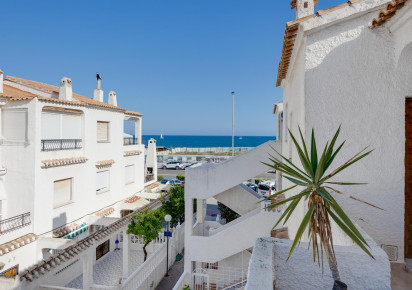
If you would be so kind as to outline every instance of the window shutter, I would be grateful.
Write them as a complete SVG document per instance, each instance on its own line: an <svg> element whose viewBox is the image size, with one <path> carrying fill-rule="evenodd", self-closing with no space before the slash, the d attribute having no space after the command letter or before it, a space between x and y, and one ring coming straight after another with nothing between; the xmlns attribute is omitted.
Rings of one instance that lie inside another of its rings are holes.
<svg viewBox="0 0 412 290"><path fill-rule="evenodd" d="M109 139L109 123L107 122L102 122L98 121L97 124L97 141L108 141Z"/></svg>
<svg viewBox="0 0 412 290"><path fill-rule="evenodd" d="M60 114L56 113L46 112L42 112L42 117L41 122L42 120L41 129L41 138L42 140L53 139L60 139L61 131L61 127Z"/></svg>
<svg viewBox="0 0 412 290"><path fill-rule="evenodd" d="M102 191L106 189L109 189L109 171L107 170L105 171L103 171L97 172L97 176L96 181L97 185L96 190L97 192Z"/></svg>
<svg viewBox="0 0 412 290"><path fill-rule="evenodd" d="M125 166L125 181L126 185L128 183L134 182L135 169L134 165L127 165L129 166Z"/></svg>
<svg viewBox="0 0 412 290"><path fill-rule="evenodd" d="M62 118L62 139L81 139L81 115L69 114L61 114Z"/></svg>
<svg viewBox="0 0 412 290"><path fill-rule="evenodd" d="M7 140L16 140L25 141L27 138L27 110L2 110L2 119L3 123L2 130L2 136Z"/></svg>
<svg viewBox="0 0 412 290"><path fill-rule="evenodd" d="M69 202L72 200L72 178L63 180L55 181L54 184L54 207L59 206Z"/></svg>

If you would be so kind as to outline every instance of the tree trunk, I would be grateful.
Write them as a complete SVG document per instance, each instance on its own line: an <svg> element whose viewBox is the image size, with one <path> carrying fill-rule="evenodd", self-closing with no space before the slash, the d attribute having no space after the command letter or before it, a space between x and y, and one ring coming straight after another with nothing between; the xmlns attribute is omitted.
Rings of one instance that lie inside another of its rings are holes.
<svg viewBox="0 0 412 290"><path fill-rule="evenodd" d="M150 242L146 242L143 247L144 257L144 262L145 262L147 258L147 254L146 247Z"/></svg>
<svg viewBox="0 0 412 290"><path fill-rule="evenodd" d="M340 277L338 269L337 262L335 256L334 256L330 245L328 244L327 250L327 254L328 262L330 269L332 273L333 279L336 281L340 281Z"/></svg>

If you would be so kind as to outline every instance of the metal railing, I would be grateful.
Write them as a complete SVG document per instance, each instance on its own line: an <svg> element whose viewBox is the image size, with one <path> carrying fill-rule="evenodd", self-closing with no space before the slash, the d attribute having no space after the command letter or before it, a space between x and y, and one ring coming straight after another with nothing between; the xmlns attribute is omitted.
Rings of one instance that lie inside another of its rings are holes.
<svg viewBox="0 0 412 290"><path fill-rule="evenodd" d="M78 149L82 148L82 139L44 139L46 140L41 140L41 151L52 151L63 150Z"/></svg>
<svg viewBox="0 0 412 290"><path fill-rule="evenodd" d="M30 212L29 212L3 220L0 221L0 235L4 234L11 231L24 227L31 224L30 216Z"/></svg>
<svg viewBox="0 0 412 290"><path fill-rule="evenodd" d="M124 136L123 141L124 146L130 145L134 145L139 144L138 139L137 137L125 137Z"/></svg>

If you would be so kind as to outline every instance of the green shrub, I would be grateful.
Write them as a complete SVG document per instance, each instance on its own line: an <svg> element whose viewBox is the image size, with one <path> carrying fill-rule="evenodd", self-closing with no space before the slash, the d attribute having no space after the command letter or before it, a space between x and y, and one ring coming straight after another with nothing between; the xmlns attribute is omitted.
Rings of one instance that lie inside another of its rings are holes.
<svg viewBox="0 0 412 290"><path fill-rule="evenodd" d="M176 178L177 179L184 182L185 180L185 176L183 175L177 175Z"/></svg>
<svg viewBox="0 0 412 290"><path fill-rule="evenodd" d="M163 175L158 175L157 178L158 182L159 181L163 180Z"/></svg>

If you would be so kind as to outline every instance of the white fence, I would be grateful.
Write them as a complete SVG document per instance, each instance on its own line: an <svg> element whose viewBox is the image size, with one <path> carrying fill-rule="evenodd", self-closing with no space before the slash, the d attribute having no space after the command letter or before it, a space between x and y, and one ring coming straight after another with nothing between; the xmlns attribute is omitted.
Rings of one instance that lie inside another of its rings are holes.
<svg viewBox="0 0 412 290"><path fill-rule="evenodd" d="M172 290L183 290L183 289L186 285L190 285L190 279L191 275L187 272L184 272L180 277L178 281L175 285Z"/></svg>
<svg viewBox="0 0 412 290"><path fill-rule="evenodd" d="M155 288L166 274L166 261L167 245L165 237L159 239L156 241L163 244L141 265L126 279L122 281L122 284L118 286L114 286L92 285L91 289L95 290L100 289L110 289L133 290L146 290ZM174 263L176 255L182 252L184 245L184 224L173 229L172 235L169 239L169 268ZM138 244L142 241L136 237L132 243Z"/></svg>

